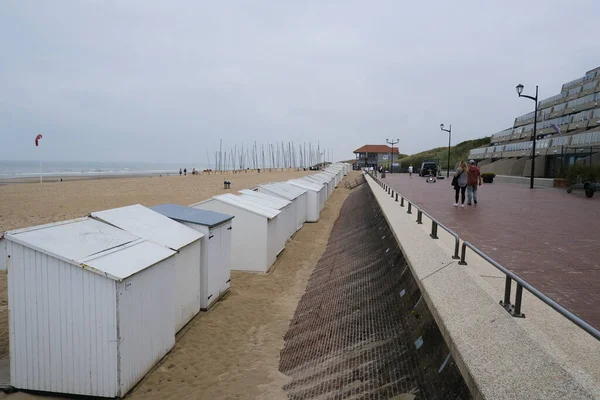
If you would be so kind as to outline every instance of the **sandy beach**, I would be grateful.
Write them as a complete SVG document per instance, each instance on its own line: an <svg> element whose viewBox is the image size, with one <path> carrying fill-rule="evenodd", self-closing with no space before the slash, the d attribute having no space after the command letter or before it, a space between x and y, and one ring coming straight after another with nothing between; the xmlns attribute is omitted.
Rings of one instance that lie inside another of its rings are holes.
<svg viewBox="0 0 600 400"><path fill-rule="evenodd" d="M166 202L187 205L204 200L218 194L228 192L234 193L242 189L252 187L260 183L288 180L315 172L305 171L267 172L248 172L248 173L175 176L157 176L103 179L70 180L59 182L11 184L0 186L0 232L30 226L84 216L90 212L138 203L147 206L152 206ZM223 190L223 180L231 181L231 190Z"/></svg>
<svg viewBox="0 0 600 400"><path fill-rule="evenodd" d="M325 249L331 228L349 191L340 185L328 201L318 223L304 225L303 229L295 235L268 274L232 273L231 291L208 312L200 314L178 334L176 346L171 352L127 397L150 399L179 398L212 399L247 398L274 399L286 398L282 388L288 378L278 372L279 353L283 346L283 338L298 302L304 291L308 277ZM215 175L156 177L75 181L43 184L20 184L0 186L0 231L83 216L91 211L138 203L149 206L168 202L185 205L225 192L222 182L226 179L232 182L232 192L266 182L279 181L305 175L311 172L270 172ZM8 351L6 275L0 276L0 354ZM32 395L16 393L10 398L28 398Z"/></svg>

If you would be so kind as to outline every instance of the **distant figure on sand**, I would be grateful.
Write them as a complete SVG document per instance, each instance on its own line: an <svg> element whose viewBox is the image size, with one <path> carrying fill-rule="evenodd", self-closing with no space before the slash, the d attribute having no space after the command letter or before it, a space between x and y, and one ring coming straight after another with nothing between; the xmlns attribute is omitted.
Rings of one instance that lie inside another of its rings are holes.
<svg viewBox="0 0 600 400"><path fill-rule="evenodd" d="M465 192L467 184L467 166L465 161L461 160L460 164L455 173L452 183L454 187L455 191L455 202L453 205L454 207L458 207L459 197L459 191L461 196L461 207L464 207L465 197Z"/></svg>
<svg viewBox="0 0 600 400"><path fill-rule="evenodd" d="M179 173L180 177L182 174L182 170L180 167Z"/></svg>
<svg viewBox="0 0 600 400"><path fill-rule="evenodd" d="M409 175L412 179L413 168L412 164L410 164L408 168Z"/></svg>
<svg viewBox="0 0 600 400"><path fill-rule="evenodd" d="M188 169L184 168L184 176L188 175L187 174L187 170Z"/></svg>
<svg viewBox="0 0 600 400"><path fill-rule="evenodd" d="M478 205L477 192L478 186L481 186L482 180L480 170L475 164L475 160L470 160L469 163L468 173L467 190L468 200L467 205L472 205L472 199L475 205Z"/></svg>

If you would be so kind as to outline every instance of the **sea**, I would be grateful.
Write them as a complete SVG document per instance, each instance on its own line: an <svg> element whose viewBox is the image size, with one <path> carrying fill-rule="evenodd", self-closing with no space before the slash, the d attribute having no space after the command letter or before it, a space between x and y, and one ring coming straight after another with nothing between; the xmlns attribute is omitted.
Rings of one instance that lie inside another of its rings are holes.
<svg viewBox="0 0 600 400"><path fill-rule="evenodd" d="M41 176L46 177L100 176L120 176L143 175L178 174L180 169L186 168L190 173L193 168L201 170L208 168L201 163L186 165L185 164L165 163L131 162L93 162L83 161L79 162L73 161L43 161L41 165ZM0 160L0 179L27 178L40 176L40 165L39 161L6 161Z"/></svg>

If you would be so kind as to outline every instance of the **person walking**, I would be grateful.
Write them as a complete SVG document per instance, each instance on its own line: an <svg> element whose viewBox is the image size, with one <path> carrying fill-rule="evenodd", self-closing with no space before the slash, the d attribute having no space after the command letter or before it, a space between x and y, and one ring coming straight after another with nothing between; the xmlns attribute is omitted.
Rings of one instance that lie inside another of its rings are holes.
<svg viewBox="0 0 600 400"><path fill-rule="evenodd" d="M459 192L461 197L461 201L460 206L464 208L465 196L465 192L467 184L468 178L467 174L468 170L466 162L463 160L461 160L460 164L455 173L452 183L454 187L455 191L455 203L453 204L454 208L459 206Z"/></svg>
<svg viewBox="0 0 600 400"><path fill-rule="evenodd" d="M467 174L468 177L467 182L467 196L468 198L467 205L471 205L473 199L473 203L476 205L478 204L477 193L478 186L481 186L482 180L480 170L475 164L475 160L470 160L468 169Z"/></svg>
<svg viewBox="0 0 600 400"><path fill-rule="evenodd" d="M409 175L412 179L413 168L412 164L410 164L408 168L409 174Z"/></svg>

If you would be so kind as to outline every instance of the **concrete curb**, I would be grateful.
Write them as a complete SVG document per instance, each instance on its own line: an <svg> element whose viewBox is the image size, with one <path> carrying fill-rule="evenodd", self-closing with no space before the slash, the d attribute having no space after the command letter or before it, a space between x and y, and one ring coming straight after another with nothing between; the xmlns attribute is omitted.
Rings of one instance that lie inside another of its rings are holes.
<svg viewBox="0 0 600 400"><path fill-rule="evenodd" d="M429 237L425 222L420 228L415 222L416 209L411 216L371 178L366 179L391 228L443 336L451 351L468 386L475 398L490 399L594 399L596 391L589 388L594 382L591 376L584 374L575 376L542 345L531 337L532 330L528 331L522 327L523 320L512 318L499 304L495 293L496 289L487 288L475 279L468 267L460 266L448 256L452 254L453 247L447 248L447 237L434 240ZM494 280L503 275L498 272L490 275Z"/></svg>

